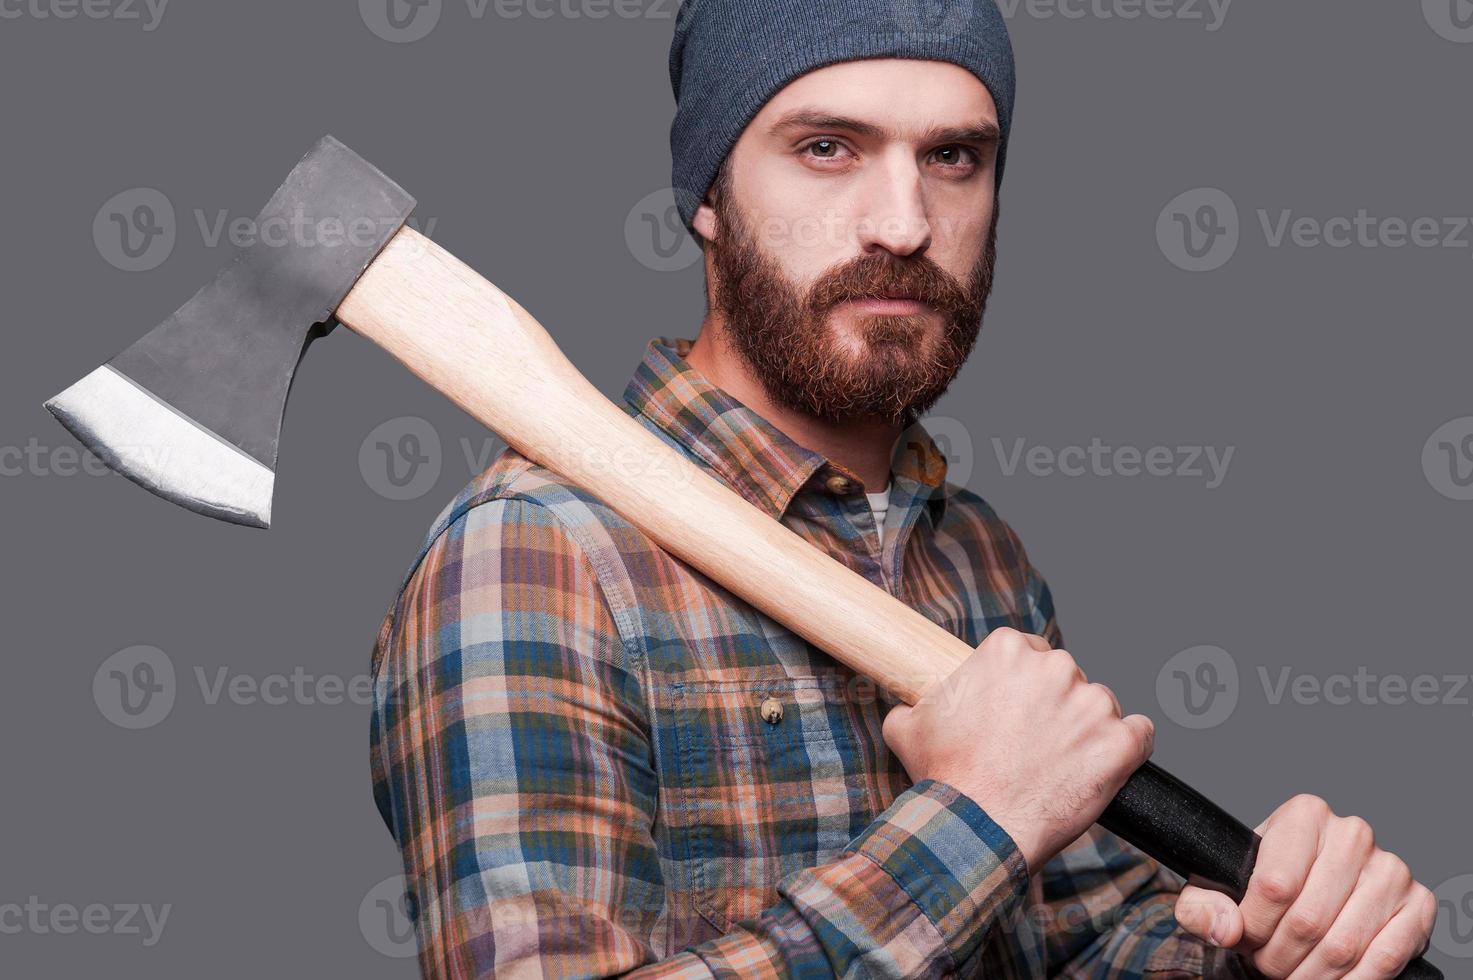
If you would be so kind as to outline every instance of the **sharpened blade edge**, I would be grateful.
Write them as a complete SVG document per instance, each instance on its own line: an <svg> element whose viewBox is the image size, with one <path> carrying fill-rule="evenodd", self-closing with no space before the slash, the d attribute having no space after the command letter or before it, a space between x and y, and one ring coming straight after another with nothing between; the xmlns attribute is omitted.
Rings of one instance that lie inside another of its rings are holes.
<svg viewBox="0 0 1473 980"><path fill-rule="evenodd" d="M44 404L47 410L108 465L155 494L194 511L232 523L263 528L270 526L274 474L271 470L235 446L184 415L116 369L104 364Z"/></svg>

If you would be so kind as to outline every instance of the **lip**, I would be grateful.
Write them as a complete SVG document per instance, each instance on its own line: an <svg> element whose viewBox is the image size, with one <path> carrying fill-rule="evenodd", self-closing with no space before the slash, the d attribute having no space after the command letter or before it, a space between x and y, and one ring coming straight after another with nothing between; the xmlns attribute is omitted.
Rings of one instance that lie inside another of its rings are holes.
<svg viewBox="0 0 1473 980"><path fill-rule="evenodd" d="M909 314L925 312L931 309L928 305L915 299L871 298L860 299L847 301L858 309L868 312L892 314Z"/></svg>

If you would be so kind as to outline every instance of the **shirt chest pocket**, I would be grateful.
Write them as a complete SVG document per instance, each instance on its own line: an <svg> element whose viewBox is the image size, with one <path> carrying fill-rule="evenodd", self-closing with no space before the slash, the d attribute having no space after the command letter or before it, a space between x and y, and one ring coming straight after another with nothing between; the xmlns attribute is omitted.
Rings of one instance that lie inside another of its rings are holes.
<svg viewBox="0 0 1473 980"><path fill-rule="evenodd" d="M777 900L777 885L789 874L834 860L873 817L870 783L861 773L866 759L843 683L831 678L782 676L771 679L685 682L672 688L678 758L666 816L679 856L690 872L686 877L694 910L722 934L743 919L754 917Z"/></svg>

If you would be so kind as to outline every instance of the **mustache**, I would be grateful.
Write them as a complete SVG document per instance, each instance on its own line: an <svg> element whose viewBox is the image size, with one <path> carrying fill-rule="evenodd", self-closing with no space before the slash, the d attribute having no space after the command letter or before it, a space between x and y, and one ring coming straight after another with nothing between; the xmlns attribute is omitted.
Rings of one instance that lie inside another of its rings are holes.
<svg viewBox="0 0 1473 980"><path fill-rule="evenodd" d="M822 277L809 289L808 304L811 313L822 313L845 301L901 296L913 298L943 312L956 312L968 308L971 299L966 288L927 256L900 257L888 252L877 252L857 257Z"/></svg>

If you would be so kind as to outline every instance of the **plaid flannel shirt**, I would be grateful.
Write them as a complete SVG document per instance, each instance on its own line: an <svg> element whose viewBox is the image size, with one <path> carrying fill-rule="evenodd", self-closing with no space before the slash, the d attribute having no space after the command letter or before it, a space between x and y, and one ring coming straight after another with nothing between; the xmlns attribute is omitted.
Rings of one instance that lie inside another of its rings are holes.
<svg viewBox="0 0 1473 980"><path fill-rule="evenodd" d="M916 977L1180 978L1235 973L1224 956L1181 931L1171 912L1182 879L1096 826L1032 876L1010 837L972 800L940 781L912 783L880 735L890 695L676 559L590 494L508 448L449 505L430 531L381 627L373 655L372 765L376 803L402 853L424 976ZM946 456L919 424L897 441L883 546L857 475L800 445L689 367L688 339L653 338L624 395L628 414L765 513L974 646L1003 624L1062 643L1049 590L1010 527L977 495L945 481Z"/></svg>

